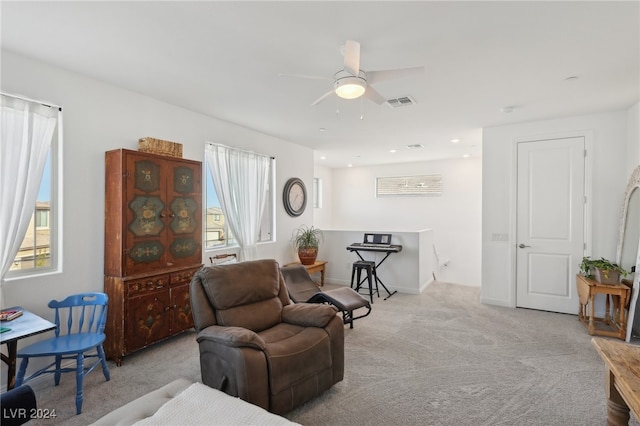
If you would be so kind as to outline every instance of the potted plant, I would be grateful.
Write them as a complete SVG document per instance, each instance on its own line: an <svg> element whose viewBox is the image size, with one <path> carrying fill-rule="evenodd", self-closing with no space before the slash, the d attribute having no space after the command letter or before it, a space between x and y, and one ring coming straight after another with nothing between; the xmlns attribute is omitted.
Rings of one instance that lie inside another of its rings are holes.
<svg viewBox="0 0 640 426"><path fill-rule="evenodd" d="M297 229L293 239L293 244L297 251L300 262L304 265L311 265L316 261L319 243L322 235L321 230L313 227L313 226L310 227L303 225Z"/></svg>
<svg viewBox="0 0 640 426"><path fill-rule="evenodd" d="M603 284L615 284L620 282L620 275L625 276L629 273L628 272L616 264L602 257L599 259L592 259L588 256L583 258L580 267L580 273L588 278L593 279Z"/></svg>

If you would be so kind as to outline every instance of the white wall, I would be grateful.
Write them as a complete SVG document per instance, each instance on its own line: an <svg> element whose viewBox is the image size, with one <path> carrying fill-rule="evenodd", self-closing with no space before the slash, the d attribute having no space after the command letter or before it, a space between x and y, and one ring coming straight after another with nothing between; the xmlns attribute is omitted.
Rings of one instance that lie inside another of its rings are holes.
<svg viewBox="0 0 640 426"><path fill-rule="evenodd" d="M638 102L628 110L627 115L627 165L626 163L627 176L630 176L632 171L640 164L640 102Z"/></svg>
<svg viewBox="0 0 640 426"><path fill-rule="evenodd" d="M480 158L470 158L364 167L333 169L331 174L332 194L330 205L326 202L324 208L330 209L329 213L322 216L322 223L314 216L314 224L321 228L338 230L401 231L433 230L435 244L440 255L450 259L450 265L436 273L439 280L478 286L480 282L481 242L481 215L482 163ZM375 178L383 176L406 176L420 174L443 174L443 195L439 197L397 197L375 198ZM324 174L327 170L315 168L320 172Z"/></svg>
<svg viewBox="0 0 640 426"><path fill-rule="evenodd" d="M590 217L590 244L586 253L596 257L615 258L616 251L619 211L628 177L627 164L628 141L627 137L628 111L617 111L605 113L489 128L485 128L483 133L482 222L482 302L507 306L515 306L515 243L513 234L515 205L513 186L516 182L515 157L515 141L545 136L587 135L587 143L591 142L591 149L588 154L588 171L591 187L591 196L587 206ZM508 241L492 241L492 235L498 233L508 234Z"/></svg>
<svg viewBox="0 0 640 426"><path fill-rule="evenodd" d="M2 50L2 92L50 102L62 106L64 130L64 227L62 236L64 247L63 273L43 277L10 281L4 284L2 306L20 305L31 311L50 318L50 311L46 306L49 300L77 292L103 290L104 218L104 151L119 148L137 149L137 138L148 136L184 143L183 158L204 161L204 141L218 142L244 149L259 151L276 157L276 188L277 206L276 243L262 244L257 251L260 258L276 258L281 264L296 260L290 241L294 229L304 223L312 224L313 209L309 208L299 218L291 218L284 211L281 200L282 189L287 179L294 176L302 178L307 186L311 189L313 174L313 151L307 148L171 105ZM209 253L204 253L203 260L208 259Z"/></svg>

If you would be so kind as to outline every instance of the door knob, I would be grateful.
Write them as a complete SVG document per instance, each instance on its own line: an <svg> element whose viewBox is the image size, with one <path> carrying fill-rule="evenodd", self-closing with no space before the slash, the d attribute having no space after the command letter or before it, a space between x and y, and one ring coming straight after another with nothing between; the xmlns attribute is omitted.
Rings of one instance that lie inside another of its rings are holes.
<svg viewBox="0 0 640 426"><path fill-rule="evenodd" d="M531 246L523 244L522 242L518 247L520 248L524 248L531 247Z"/></svg>

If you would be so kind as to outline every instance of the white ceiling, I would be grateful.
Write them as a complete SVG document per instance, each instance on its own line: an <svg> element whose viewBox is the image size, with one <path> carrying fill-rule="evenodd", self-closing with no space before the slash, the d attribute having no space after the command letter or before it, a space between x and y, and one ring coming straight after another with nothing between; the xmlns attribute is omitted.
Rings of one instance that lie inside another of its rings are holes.
<svg viewBox="0 0 640 426"><path fill-rule="evenodd" d="M429 1L345 2L217 2L211 1L189 2L56 2L1 1L1 47L146 95L315 149L317 162L330 167L356 166L481 155L481 127L628 108L640 98L640 10L638 1L444 2ZM361 42L361 69L370 70L425 66L425 75L377 84L376 89L387 98L411 96L417 105L395 109L364 100L338 101L332 96L313 108L310 103L331 88L331 82L279 76L280 72L330 77L344 66L340 48L348 38ZM422 144L425 148L407 149L411 144ZM500 112L506 106L514 107L511 113ZM462 139L457 145L450 142L452 138Z"/></svg>

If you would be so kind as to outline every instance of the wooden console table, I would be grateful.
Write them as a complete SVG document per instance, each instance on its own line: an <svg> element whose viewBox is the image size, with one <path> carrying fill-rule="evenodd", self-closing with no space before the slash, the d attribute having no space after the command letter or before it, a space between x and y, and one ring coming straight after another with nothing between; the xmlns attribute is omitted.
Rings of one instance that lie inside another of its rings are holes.
<svg viewBox="0 0 640 426"><path fill-rule="evenodd" d="M321 279L320 286L324 286L325 274L325 266L327 262L328 261L315 261L313 264L309 265L304 265L310 275L319 271L321 275ZM285 266L300 264L300 262L294 262L292 263L286 264Z"/></svg>
<svg viewBox="0 0 640 426"><path fill-rule="evenodd" d="M616 426L621 425L628 425L631 410L640 422L640 346L599 338L593 338L592 342L605 363L605 391L607 399L607 410L608 424Z"/></svg>
<svg viewBox="0 0 640 426"><path fill-rule="evenodd" d="M626 325L627 320L626 309L626 302L629 297L630 288L625 285L620 283L616 284L603 284L578 274L576 278L577 288L580 303L578 316L580 321L586 326L590 335L600 335L614 337L626 340ZM596 294L604 294L606 298L606 309L604 318L595 317L594 308ZM608 326L609 330L596 327L596 321Z"/></svg>

